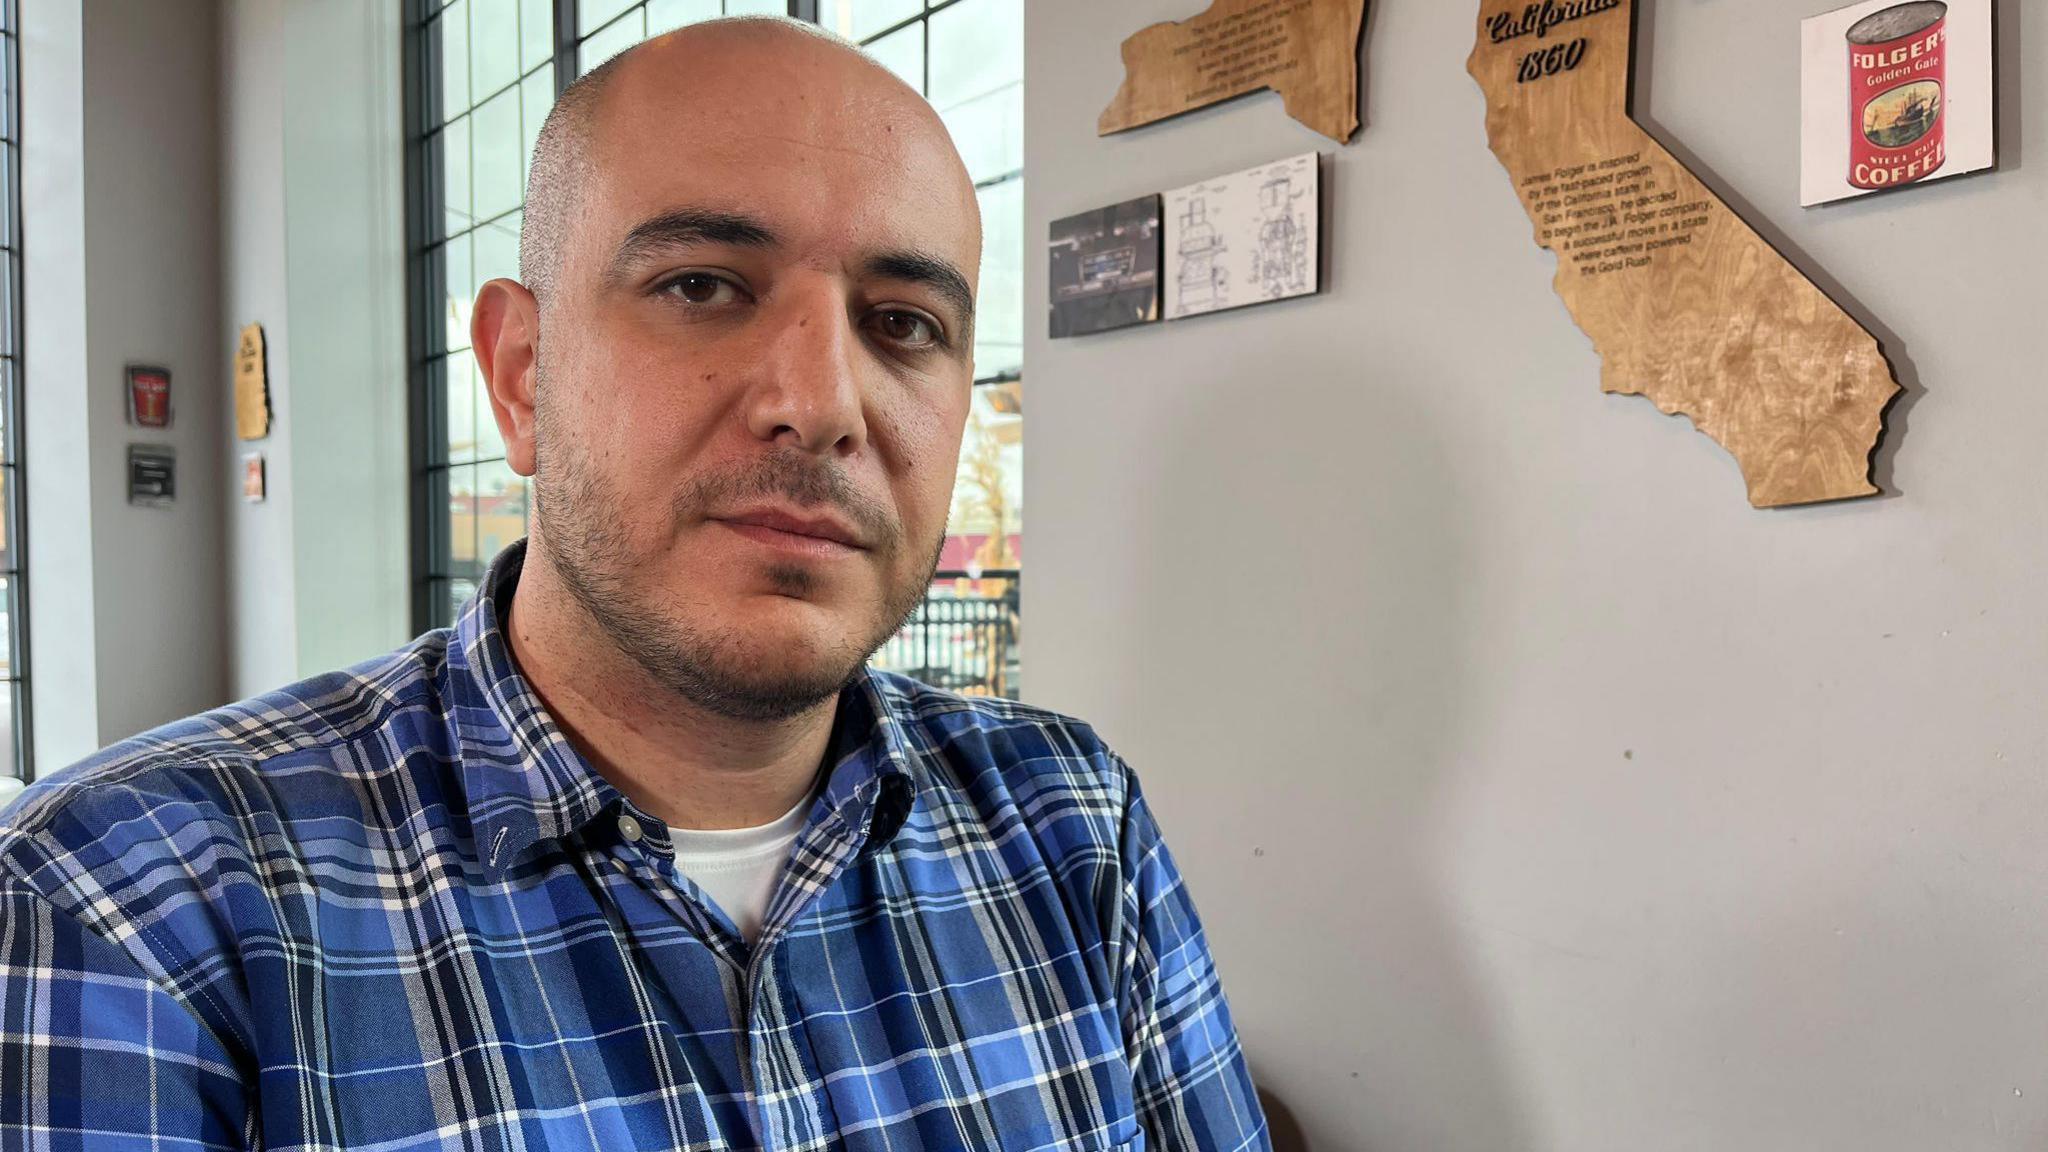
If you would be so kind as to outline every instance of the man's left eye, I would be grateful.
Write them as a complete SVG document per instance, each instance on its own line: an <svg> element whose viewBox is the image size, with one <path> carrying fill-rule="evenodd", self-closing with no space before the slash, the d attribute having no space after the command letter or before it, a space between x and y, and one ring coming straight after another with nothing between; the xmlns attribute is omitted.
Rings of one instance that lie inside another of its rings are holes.
<svg viewBox="0 0 2048 1152"><path fill-rule="evenodd" d="M910 347L926 347L936 344L938 339L936 325L927 318L913 312L892 309L877 313L873 322L876 330L884 338L894 343Z"/></svg>

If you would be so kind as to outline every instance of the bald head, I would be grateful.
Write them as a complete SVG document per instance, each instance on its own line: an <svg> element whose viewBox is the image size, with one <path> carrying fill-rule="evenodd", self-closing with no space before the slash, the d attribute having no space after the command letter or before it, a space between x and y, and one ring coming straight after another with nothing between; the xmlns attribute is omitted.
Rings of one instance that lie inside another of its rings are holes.
<svg viewBox="0 0 2048 1152"><path fill-rule="evenodd" d="M866 81L921 101L914 91L857 47L813 24L777 16L740 16L691 25L644 42L614 56L571 83L557 99L538 135L530 166L519 248L519 277L543 306L554 294L571 223L579 209L579 191L591 177L595 140L603 125L603 109L618 80L634 68L681 68L706 54L762 51L803 56L823 55L854 62ZM944 128L934 112L931 121Z"/></svg>

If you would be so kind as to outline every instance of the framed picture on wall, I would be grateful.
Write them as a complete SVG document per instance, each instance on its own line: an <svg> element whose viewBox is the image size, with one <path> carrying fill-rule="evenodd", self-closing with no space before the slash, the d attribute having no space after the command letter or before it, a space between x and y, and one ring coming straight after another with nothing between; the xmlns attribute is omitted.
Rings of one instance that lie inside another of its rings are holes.
<svg viewBox="0 0 2048 1152"><path fill-rule="evenodd" d="M1054 221L1050 227L1049 250L1050 337L1056 339L1153 322L1159 320L1160 196L1153 194Z"/></svg>
<svg viewBox="0 0 2048 1152"><path fill-rule="evenodd" d="M1802 21L1801 204L1809 207L1987 170L1996 164L1994 113L1996 93L1992 0L1869 0Z"/></svg>
<svg viewBox="0 0 2048 1152"><path fill-rule="evenodd" d="M1163 269L1169 320L1312 294L1319 292L1319 154L1311 152L1165 192L1166 233Z"/></svg>

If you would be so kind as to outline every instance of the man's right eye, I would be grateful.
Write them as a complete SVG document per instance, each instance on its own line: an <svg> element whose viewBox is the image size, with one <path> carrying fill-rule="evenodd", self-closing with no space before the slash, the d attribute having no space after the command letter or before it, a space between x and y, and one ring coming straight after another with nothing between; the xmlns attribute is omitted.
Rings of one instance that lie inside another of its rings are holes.
<svg viewBox="0 0 2048 1152"><path fill-rule="evenodd" d="M711 273L691 272L675 277L662 286L661 292L691 305L704 305L724 303L736 298L739 293L738 287L723 277Z"/></svg>

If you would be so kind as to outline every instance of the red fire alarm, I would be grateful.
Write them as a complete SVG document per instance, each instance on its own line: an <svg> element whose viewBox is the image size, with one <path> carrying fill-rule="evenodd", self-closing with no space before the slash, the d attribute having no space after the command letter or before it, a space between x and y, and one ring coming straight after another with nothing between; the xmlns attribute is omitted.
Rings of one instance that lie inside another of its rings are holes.
<svg viewBox="0 0 2048 1152"><path fill-rule="evenodd" d="M145 427L167 428L171 425L172 416L170 371L156 367L132 365L127 368L129 418L132 424Z"/></svg>

